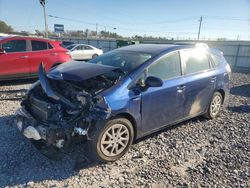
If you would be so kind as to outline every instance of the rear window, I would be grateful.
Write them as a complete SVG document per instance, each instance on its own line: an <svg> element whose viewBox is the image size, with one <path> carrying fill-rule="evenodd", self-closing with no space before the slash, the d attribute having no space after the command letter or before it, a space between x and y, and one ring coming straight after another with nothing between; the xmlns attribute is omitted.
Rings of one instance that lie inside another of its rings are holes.
<svg viewBox="0 0 250 188"><path fill-rule="evenodd" d="M220 65L222 59L221 56L214 54L210 53L212 54L210 54L216 68L217 67Z"/></svg>
<svg viewBox="0 0 250 188"><path fill-rule="evenodd" d="M53 46L49 43L48 42L48 47L49 49L53 49Z"/></svg>
<svg viewBox="0 0 250 188"><path fill-rule="evenodd" d="M83 46L83 49L86 50L92 50L94 49L89 46Z"/></svg>
<svg viewBox="0 0 250 188"><path fill-rule="evenodd" d="M38 51L45 50L53 48L49 43L40 41L31 40L32 51Z"/></svg>

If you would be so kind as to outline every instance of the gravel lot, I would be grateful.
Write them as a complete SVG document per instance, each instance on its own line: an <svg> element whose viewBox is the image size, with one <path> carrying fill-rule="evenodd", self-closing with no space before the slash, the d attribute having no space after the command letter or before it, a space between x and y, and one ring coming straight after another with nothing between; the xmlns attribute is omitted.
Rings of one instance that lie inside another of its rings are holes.
<svg viewBox="0 0 250 188"><path fill-rule="evenodd" d="M102 187L199 187L203 186L208 187L250 187L250 74L237 73L233 73L232 78L232 86L229 106L228 110L224 110L220 117L215 120L207 120L201 117L190 120L141 140L132 146L128 154L118 161L113 163L101 164L92 163L87 157L87 153L86 144L80 145L76 147L61 161L56 162L48 159L41 155L25 138L21 136L17 128L13 124L14 111L19 107L20 100L13 100L13 99L20 96L29 86L29 84L24 84L13 86L0 86L0 99L8 97L12 100L0 100L0 187Z"/></svg>

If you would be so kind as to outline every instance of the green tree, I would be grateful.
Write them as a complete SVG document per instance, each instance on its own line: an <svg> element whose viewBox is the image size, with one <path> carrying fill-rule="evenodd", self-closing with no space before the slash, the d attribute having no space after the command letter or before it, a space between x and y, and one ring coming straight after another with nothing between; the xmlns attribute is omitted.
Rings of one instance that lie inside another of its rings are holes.
<svg viewBox="0 0 250 188"><path fill-rule="evenodd" d="M14 31L12 27L8 25L3 21L0 20L0 32L5 33L13 32Z"/></svg>

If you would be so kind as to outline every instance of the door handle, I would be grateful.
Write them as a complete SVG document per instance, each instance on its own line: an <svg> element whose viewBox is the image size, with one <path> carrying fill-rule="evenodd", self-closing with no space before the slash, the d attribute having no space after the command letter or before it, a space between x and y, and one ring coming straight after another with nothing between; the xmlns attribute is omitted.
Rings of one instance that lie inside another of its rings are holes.
<svg viewBox="0 0 250 188"><path fill-rule="evenodd" d="M140 100L140 97L138 96L133 97L131 99L132 101L136 101Z"/></svg>
<svg viewBox="0 0 250 188"><path fill-rule="evenodd" d="M177 87L177 91L178 93L182 93L183 91L186 87L187 86L181 85Z"/></svg>
<svg viewBox="0 0 250 188"><path fill-rule="evenodd" d="M52 56L56 56L58 54L56 53L51 53Z"/></svg>
<svg viewBox="0 0 250 188"><path fill-rule="evenodd" d="M27 59L29 57L27 56L20 56L21 59Z"/></svg>
<svg viewBox="0 0 250 188"><path fill-rule="evenodd" d="M212 77L211 76L211 81L212 83L216 81L216 76Z"/></svg>

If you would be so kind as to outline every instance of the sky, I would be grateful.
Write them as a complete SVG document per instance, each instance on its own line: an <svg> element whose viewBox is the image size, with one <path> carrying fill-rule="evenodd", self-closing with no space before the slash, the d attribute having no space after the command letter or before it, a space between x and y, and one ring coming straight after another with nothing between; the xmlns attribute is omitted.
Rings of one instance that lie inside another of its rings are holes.
<svg viewBox="0 0 250 188"><path fill-rule="evenodd" d="M56 16L61 18L47 17L49 30L54 31L54 24L63 24L66 30L84 30L88 28L92 30L96 30L96 24L98 24L98 31L103 30L112 32L116 32L121 35L128 37L135 35L142 35L180 39L192 39L197 38L200 17L202 16L201 33L201 39L209 39L224 38L235 40L250 40L250 0L176 0L172 1L166 0L93 0L89 1L85 0L47 0L46 9L48 15ZM33 32L37 29L44 30L44 24L43 9L38 0L0 0L0 20L4 21L18 31L28 31Z"/></svg>

